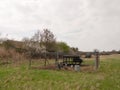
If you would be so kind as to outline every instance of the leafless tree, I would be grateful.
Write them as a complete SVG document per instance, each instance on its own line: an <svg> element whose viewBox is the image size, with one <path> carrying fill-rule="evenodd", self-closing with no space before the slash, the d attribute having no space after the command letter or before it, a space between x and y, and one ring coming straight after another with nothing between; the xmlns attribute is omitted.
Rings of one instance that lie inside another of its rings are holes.
<svg viewBox="0 0 120 90"><path fill-rule="evenodd" d="M41 34L41 42L45 47L47 52L48 50L48 52L51 51L55 51L56 47L55 49L56 43L56 39L53 33L47 29L44 29L42 33Z"/></svg>

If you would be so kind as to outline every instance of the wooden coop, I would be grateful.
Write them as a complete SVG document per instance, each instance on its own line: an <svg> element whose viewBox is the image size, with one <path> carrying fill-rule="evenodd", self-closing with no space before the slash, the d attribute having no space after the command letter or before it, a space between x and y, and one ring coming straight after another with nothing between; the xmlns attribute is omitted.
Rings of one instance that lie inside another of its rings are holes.
<svg viewBox="0 0 120 90"><path fill-rule="evenodd" d="M62 61L63 66L69 66L73 65L73 66L77 65L81 65L81 64L83 61L79 56L75 55L67 55L63 56L63 63Z"/></svg>

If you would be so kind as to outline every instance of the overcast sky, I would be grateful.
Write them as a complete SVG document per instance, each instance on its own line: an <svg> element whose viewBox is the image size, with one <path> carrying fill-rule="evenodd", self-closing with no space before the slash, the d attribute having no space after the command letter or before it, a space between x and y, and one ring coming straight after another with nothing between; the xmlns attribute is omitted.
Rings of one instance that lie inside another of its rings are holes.
<svg viewBox="0 0 120 90"><path fill-rule="evenodd" d="M24 37L31 37L38 29L42 30L43 28L47 28L53 32L58 40L67 42L70 46L78 47L80 49L78 50L87 51L93 51L94 49L105 50L114 50L112 49L120 50L120 0L0 0L0 32L2 37L3 37L7 36L8 38L20 40Z"/></svg>

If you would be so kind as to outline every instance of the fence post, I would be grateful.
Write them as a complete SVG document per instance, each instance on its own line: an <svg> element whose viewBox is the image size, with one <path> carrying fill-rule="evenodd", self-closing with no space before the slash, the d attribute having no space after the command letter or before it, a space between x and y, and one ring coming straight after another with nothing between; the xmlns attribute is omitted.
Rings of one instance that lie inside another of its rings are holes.
<svg viewBox="0 0 120 90"><path fill-rule="evenodd" d="M45 61L44 66L46 66L47 58L47 53L45 51Z"/></svg>
<svg viewBox="0 0 120 90"><path fill-rule="evenodd" d="M99 59L99 51L97 50L93 51L95 52L95 69L96 71L99 67L100 62Z"/></svg>
<svg viewBox="0 0 120 90"><path fill-rule="evenodd" d="M30 57L29 62L29 70L31 67L32 61Z"/></svg>
<svg viewBox="0 0 120 90"><path fill-rule="evenodd" d="M56 52L55 64L57 65L58 63L58 52Z"/></svg>

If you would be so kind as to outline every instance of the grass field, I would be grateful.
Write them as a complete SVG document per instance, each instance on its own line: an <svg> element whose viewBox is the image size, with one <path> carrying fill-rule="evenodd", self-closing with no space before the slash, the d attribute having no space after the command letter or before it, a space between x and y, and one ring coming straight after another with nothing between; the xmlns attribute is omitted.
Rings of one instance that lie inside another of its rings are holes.
<svg viewBox="0 0 120 90"><path fill-rule="evenodd" d="M96 71L83 71L77 72L73 71L55 70L44 70L32 69L28 69L28 63L25 63L19 66L14 66L10 64L6 65L0 65L0 90L120 90L120 55L113 55L109 56L101 56L101 61L100 68ZM84 63L90 63L92 66L94 61L92 59L90 60L85 60Z"/></svg>

